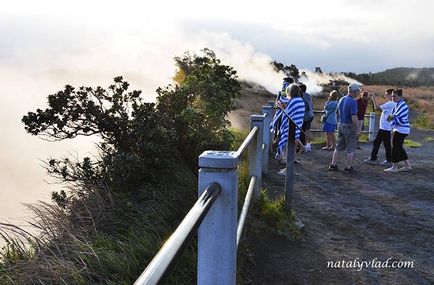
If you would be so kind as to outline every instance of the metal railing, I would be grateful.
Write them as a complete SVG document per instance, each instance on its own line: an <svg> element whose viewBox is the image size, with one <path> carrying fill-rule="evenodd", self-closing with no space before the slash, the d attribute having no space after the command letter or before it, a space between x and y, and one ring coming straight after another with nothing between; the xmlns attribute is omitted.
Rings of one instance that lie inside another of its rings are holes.
<svg viewBox="0 0 434 285"><path fill-rule="evenodd" d="M373 141L375 139L376 121L376 113L374 112L369 113L371 114L365 114L364 118L368 118L368 129L367 131L363 131L360 133L367 134L368 134L368 139L369 141ZM324 114L325 112L326 111L313 110L314 114ZM321 129L310 129L310 132L325 132Z"/></svg>
<svg viewBox="0 0 434 285"><path fill-rule="evenodd" d="M269 127L272 119L273 109L270 102L270 106L263 106L261 115L252 115L250 132L237 151L206 151L199 156L198 200L172 235L149 264L134 284L139 285L159 284L164 281L176 262L177 258L196 232L198 232L198 267L197 284L217 285L222 284L236 284L236 261L237 249L252 199L256 199L259 195L259 188L261 184L262 174L268 173L268 160L271 149L272 138ZM238 213L238 188L239 164L241 160L241 154L248 150L249 173L250 181L245 200L239 219L237 219Z"/></svg>
<svg viewBox="0 0 434 285"><path fill-rule="evenodd" d="M134 284L157 284L164 281L170 272L178 255L181 254L186 245L188 244L196 232L200 224L217 198L221 191L220 185L214 183L208 186L188 213L175 231L160 250Z"/></svg>

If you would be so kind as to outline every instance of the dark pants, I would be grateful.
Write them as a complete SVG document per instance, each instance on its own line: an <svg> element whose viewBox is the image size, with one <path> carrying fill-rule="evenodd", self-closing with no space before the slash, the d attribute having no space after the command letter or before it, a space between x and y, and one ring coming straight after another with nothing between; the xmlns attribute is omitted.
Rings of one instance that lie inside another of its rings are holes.
<svg viewBox="0 0 434 285"><path fill-rule="evenodd" d="M379 129L373 143L373 146L371 154L371 160L377 160L377 156L381 143L383 143L385 150L386 156L386 160L389 162L393 161L392 160L392 156L391 135L391 131L390 131Z"/></svg>
<svg viewBox="0 0 434 285"><path fill-rule="evenodd" d="M307 121L303 121L302 128L303 131L307 131L311 129L311 124L313 120L313 117ZM307 141L307 140L303 132L301 132L300 135L300 140L303 145L306 145Z"/></svg>
<svg viewBox="0 0 434 285"><path fill-rule="evenodd" d="M395 163L402 161L404 161L408 159L408 157L403 147L404 140L407 135L408 134L403 134L396 131L392 133L392 162Z"/></svg>

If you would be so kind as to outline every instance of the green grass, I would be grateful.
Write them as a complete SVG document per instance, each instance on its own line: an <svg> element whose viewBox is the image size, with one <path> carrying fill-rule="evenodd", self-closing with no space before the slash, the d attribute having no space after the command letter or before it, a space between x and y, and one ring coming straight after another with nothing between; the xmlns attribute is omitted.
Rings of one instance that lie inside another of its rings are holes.
<svg viewBox="0 0 434 285"><path fill-rule="evenodd" d="M417 142L407 139L404 142L404 146L411 148L415 148L423 146L422 145L421 143Z"/></svg>
<svg viewBox="0 0 434 285"><path fill-rule="evenodd" d="M296 220L294 210L289 213L285 210L285 199L283 196L275 200L268 198L267 190L262 190L257 205L259 213L259 218L263 220L268 227L276 231L280 235L284 236L291 240L297 240L301 238L302 234L300 229L295 224Z"/></svg>
<svg viewBox="0 0 434 285"><path fill-rule="evenodd" d="M430 137L432 136L428 137L427 137L423 139L423 142L434 142L434 137Z"/></svg>
<svg viewBox="0 0 434 285"><path fill-rule="evenodd" d="M420 113L414 121L413 124L414 127L420 129L434 129L434 123L430 119L426 113Z"/></svg>
<svg viewBox="0 0 434 285"><path fill-rule="evenodd" d="M314 134L312 139L311 142L312 145L325 145L326 143L326 137L324 133L319 133L321 134Z"/></svg>

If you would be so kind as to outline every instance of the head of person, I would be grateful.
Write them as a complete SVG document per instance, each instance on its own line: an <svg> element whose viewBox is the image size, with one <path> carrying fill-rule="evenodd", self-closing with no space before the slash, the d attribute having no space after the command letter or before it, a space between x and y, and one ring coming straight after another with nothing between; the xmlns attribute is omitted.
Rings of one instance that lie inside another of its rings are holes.
<svg viewBox="0 0 434 285"><path fill-rule="evenodd" d="M348 94L354 98L356 98L359 94L361 90L359 85L356 83L351 83L348 87Z"/></svg>
<svg viewBox="0 0 434 285"><path fill-rule="evenodd" d="M363 91L361 95L361 98L364 100L368 100L369 93L367 91Z"/></svg>
<svg viewBox="0 0 434 285"><path fill-rule="evenodd" d="M393 101L396 103L400 101L402 98L403 94L403 90L401 89L394 89L391 96Z"/></svg>
<svg viewBox="0 0 434 285"><path fill-rule="evenodd" d="M300 87L296 84L292 83L294 84L290 84L286 89L286 93L289 98L301 97L301 92Z"/></svg>
<svg viewBox="0 0 434 285"><path fill-rule="evenodd" d="M288 76L288 77L283 78L283 81L289 83L287 84L291 84L294 83L294 79L293 78Z"/></svg>
<svg viewBox="0 0 434 285"><path fill-rule="evenodd" d="M335 90L334 90L330 92L329 96L328 101L336 101L338 98L338 92Z"/></svg>
<svg viewBox="0 0 434 285"><path fill-rule="evenodd" d="M299 83L299 87L302 93L305 93L307 89L307 86L305 84L301 83L300 85Z"/></svg>
<svg viewBox="0 0 434 285"><path fill-rule="evenodd" d="M384 96L388 99L390 100L391 98L392 92L393 94L394 89L390 88L386 90Z"/></svg>

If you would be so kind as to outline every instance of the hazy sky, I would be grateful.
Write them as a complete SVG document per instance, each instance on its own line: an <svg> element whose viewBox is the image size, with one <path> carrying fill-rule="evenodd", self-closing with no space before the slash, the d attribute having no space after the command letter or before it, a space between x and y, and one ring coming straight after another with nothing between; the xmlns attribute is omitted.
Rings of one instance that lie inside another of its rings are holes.
<svg viewBox="0 0 434 285"><path fill-rule="evenodd" d="M156 87L169 84L174 72L173 58L187 50L198 51L205 47L212 48L225 63L234 66L241 78L257 81L273 92L279 88L282 76L272 71L268 63L274 59L306 69L322 66L323 71L375 72L399 66L434 67L434 25L433 20L434 0L399 1L379 0L350 1L345 0L311 1L161 1L98 1L94 0L54 1L45 0L31 1L3 1L0 11L0 131L2 135L0 142L0 202L0 218L19 216L22 210L20 203L46 198L55 187L44 182L46 177L38 159L44 159L51 155L58 157L76 151L82 156L92 149L92 141L80 140L61 143L48 143L26 134L20 120L26 112L45 107L47 95L58 91L66 84L108 87L114 76L123 75L133 88L142 89L149 100L154 100Z"/></svg>

